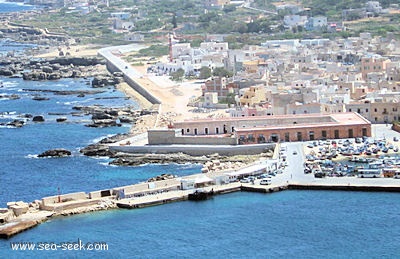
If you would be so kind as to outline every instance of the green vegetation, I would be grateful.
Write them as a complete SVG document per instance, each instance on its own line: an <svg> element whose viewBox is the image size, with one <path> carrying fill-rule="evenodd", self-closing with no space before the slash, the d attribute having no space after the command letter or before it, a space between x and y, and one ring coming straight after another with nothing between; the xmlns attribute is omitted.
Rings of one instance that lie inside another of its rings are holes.
<svg viewBox="0 0 400 259"><path fill-rule="evenodd" d="M175 72L173 72L169 75L171 76L170 79L174 81L182 81L185 73L183 69L181 68L179 69Z"/></svg>
<svg viewBox="0 0 400 259"><path fill-rule="evenodd" d="M206 67L201 67L199 77L199 79L206 79L212 76L212 73L210 68Z"/></svg>
<svg viewBox="0 0 400 259"><path fill-rule="evenodd" d="M139 56L146 56L151 57L149 56L158 57L168 55L169 51L169 47L165 45L153 45L149 47L144 49L139 50L138 55Z"/></svg>
<svg viewBox="0 0 400 259"><path fill-rule="evenodd" d="M226 77L231 77L233 76L233 72L229 71L224 68L220 67L216 67L218 68L213 69L212 74L213 76Z"/></svg>
<svg viewBox="0 0 400 259"><path fill-rule="evenodd" d="M236 104L235 98L236 94L234 93L228 93L226 98L221 99L219 102L219 103L224 104Z"/></svg>
<svg viewBox="0 0 400 259"><path fill-rule="evenodd" d="M361 32L370 32L374 35L384 35L388 32L393 32L397 35L400 34L398 24L400 20L399 14L386 14L382 16L387 20L376 20L372 18L366 21L361 20L354 23L346 23L348 31L336 33L318 32L308 33L301 27L286 31L282 22L283 16L291 13L288 9L280 10L278 15L267 14L256 10L252 10L235 5L227 5L222 9L214 9L204 12L204 1L196 0L122 0L120 1L111 1L109 7L103 4L97 6L96 10L86 14L64 8L56 11L43 13L36 17L30 17L20 23L43 29L46 28L51 32L67 34L83 43L106 44L126 44L123 33L117 33L112 30L113 26L112 12L126 12L132 14L134 26L133 31L146 34L146 40L154 43L156 37L165 35L175 29L177 35L194 34L202 35L213 34L229 34L225 38L231 49L241 48L246 45L258 45L262 42L269 39L283 39L321 37L333 38L339 36L347 37L356 36ZM343 9L363 7L367 0L342 0L338 1L322 0L298 0L297 3L309 8L299 15L315 16L320 15L327 16L329 21L340 21ZM156 45L142 51L138 54L145 56L159 56L168 54L168 47ZM254 0L250 6L264 10L277 11L274 2L281 2L277 0ZM400 4L400 0L380 0L382 7L386 8L391 4ZM191 43L192 47L198 47L201 40L186 40ZM358 19L356 11L354 15L353 19ZM160 38L160 41L165 42L165 38Z"/></svg>

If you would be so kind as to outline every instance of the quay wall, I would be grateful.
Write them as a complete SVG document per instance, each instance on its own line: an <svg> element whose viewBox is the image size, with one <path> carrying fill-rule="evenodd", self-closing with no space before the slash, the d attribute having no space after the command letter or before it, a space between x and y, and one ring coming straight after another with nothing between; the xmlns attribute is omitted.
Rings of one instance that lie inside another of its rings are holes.
<svg viewBox="0 0 400 259"><path fill-rule="evenodd" d="M293 184L289 184L288 189L295 190L329 190L346 191L350 191L383 192L400 192L400 186L382 186L374 185L376 186L358 185L317 185Z"/></svg>
<svg viewBox="0 0 400 259"><path fill-rule="evenodd" d="M198 156L207 155L218 153L220 155L232 156L237 155L253 155L262 153L274 149L275 144L260 144L256 145L193 145L156 145L134 146L110 146L110 150L120 152L141 154L148 153L162 154L177 153L184 153L188 155L194 156Z"/></svg>
<svg viewBox="0 0 400 259"><path fill-rule="evenodd" d="M143 193L155 191L162 189L168 190L173 189L177 189L180 185L180 181L175 178L171 179L163 180L159 181L142 183L131 185L113 188L112 190L112 194L114 195L120 190L124 190L126 196L127 195L128 195L136 193Z"/></svg>

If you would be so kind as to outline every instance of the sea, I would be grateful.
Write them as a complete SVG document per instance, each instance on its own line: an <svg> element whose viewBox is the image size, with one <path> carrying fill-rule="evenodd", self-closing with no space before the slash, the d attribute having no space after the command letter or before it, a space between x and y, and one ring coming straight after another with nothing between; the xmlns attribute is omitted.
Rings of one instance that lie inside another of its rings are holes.
<svg viewBox="0 0 400 259"><path fill-rule="evenodd" d="M197 258L400 258L400 227L398 223L400 211L400 193L388 193L328 191L298 191L292 190L268 194L239 192L216 196L209 200L200 202L185 201L140 209L126 210L119 209L55 218L6 240L0 240L0 258ZM130 125L107 128L92 128L84 126L90 121L90 116L71 116L75 106L99 105L110 107L129 107L140 109L137 103L111 87L104 88L105 92L81 97L74 95L56 95L52 92L38 93L49 100L41 101L31 100L37 89L58 90L90 90L90 79L64 79L56 81L24 81L20 78L10 78L0 77L0 96L19 95L19 99L0 98L0 122L7 122L27 114L44 116L45 121L37 124L28 119L22 128L0 127L0 208L5 207L8 201L31 201L60 193L98 190L137 183L162 173L169 173L182 176L200 172L201 166L196 164L147 165L132 167L109 166L109 158L96 158L83 156L78 150L107 136L129 132ZM65 158L37 158L38 153L55 148L65 148L72 151L72 156ZM29 46L3 39L0 42L0 53L12 49L19 53ZM59 115L51 114L66 114L67 121L62 123L55 122ZM35 245L22 251L14 249L21 244ZM0 3L0 10L4 10L9 4Z"/></svg>
<svg viewBox="0 0 400 259"><path fill-rule="evenodd" d="M31 10L36 8L35 6L31 5L25 4L22 2L9 2L2 0L0 0L0 13L18 12Z"/></svg>

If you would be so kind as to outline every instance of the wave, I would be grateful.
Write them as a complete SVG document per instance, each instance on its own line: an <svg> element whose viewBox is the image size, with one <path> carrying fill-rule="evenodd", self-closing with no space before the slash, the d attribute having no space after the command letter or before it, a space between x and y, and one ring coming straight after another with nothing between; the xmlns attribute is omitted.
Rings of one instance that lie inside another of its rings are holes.
<svg viewBox="0 0 400 259"><path fill-rule="evenodd" d="M10 82L0 81L1 88L9 88L14 87L18 85L18 83L12 82Z"/></svg>
<svg viewBox="0 0 400 259"><path fill-rule="evenodd" d="M65 102L62 104L67 105L73 105L79 103L78 101L71 101L69 102ZM59 103L61 102L56 102Z"/></svg>
<svg viewBox="0 0 400 259"><path fill-rule="evenodd" d="M119 167L116 165L110 164L107 162L102 162L98 164L108 167Z"/></svg>
<svg viewBox="0 0 400 259"><path fill-rule="evenodd" d="M92 140L92 143L97 143L103 139L111 137L115 135L116 134L107 134L109 135L99 137Z"/></svg>
<svg viewBox="0 0 400 259"><path fill-rule="evenodd" d="M36 154L29 154L24 157L26 158L38 158L38 155Z"/></svg>
<svg viewBox="0 0 400 259"><path fill-rule="evenodd" d="M0 128L6 128L10 129L17 128L17 127L6 125L0 125Z"/></svg>

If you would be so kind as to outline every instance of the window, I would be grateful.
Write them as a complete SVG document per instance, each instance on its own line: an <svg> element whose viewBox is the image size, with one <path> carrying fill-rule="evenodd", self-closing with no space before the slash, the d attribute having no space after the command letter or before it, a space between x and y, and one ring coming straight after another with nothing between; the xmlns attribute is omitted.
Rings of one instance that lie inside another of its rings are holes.
<svg viewBox="0 0 400 259"><path fill-rule="evenodd" d="M348 134L349 138L353 138L353 129L349 129L348 132Z"/></svg>
<svg viewBox="0 0 400 259"><path fill-rule="evenodd" d="M376 113L378 111L376 107L374 110Z"/></svg>
<svg viewBox="0 0 400 259"><path fill-rule="evenodd" d="M278 142L279 141L279 137L278 134L271 134L271 141L274 142Z"/></svg>
<svg viewBox="0 0 400 259"><path fill-rule="evenodd" d="M370 110L366 109L366 113L367 112Z"/></svg>
<svg viewBox="0 0 400 259"><path fill-rule="evenodd" d="M254 142L255 139L254 138L253 134L249 134L248 137L248 141L253 142Z"/></svg>
<svg viewBox="0 0 400 259"><path fill-rule="evenodd" d="M205 133L206 135L210 132L208 132L208 128L205 128Z"/></svg>
<svg viewBox="0 0 400 259"><path fill-rule="evenodd" d="M194 130L194 134L197 135L198 133L198 131L196 127Z"/></svg>
<svg viewBox="0 0 400 259"><path fill-rule="evenodd" d="M216 134L219 134L219 128L217 126L216 128L215 131L216 129Z"/></svg>
<svg viewBox="0 0 400 259"><path fill-rule="evenodd" d="M265 138L263 134L259 134L257 140L258 143L265 143L265 141L266 143Z"/></svg>
<svg viewBox="0 0 400 259"><path fill-rule="evenodd" d="M187 127L186 132L189 133L190 131L189 127L188 129Z"/></svg>
<svg viewBox="0 0 400 259"><path fill-rule="evenodd" d="M350 107L349 112L352 112L352 109Z"/></svg>
<svg viewBox="0 0 400 259"><path fill-rule="evenodd" d="M290 136L289 132L286 132L285 135L285 141L288 142L290 141Z"/></svg>
<svg viewBox="0 0 400 259"><path fill-rule="evenodd" d="M335 130L334 133L334 138L337 139L340 137L339 134L339 130Z"/></svg>
<svg viewBox="0 0 400 259"><path fill-rule="evenodd" d="M327 138L327 131L326 130L322 130L321 134L322 136L322 138Z"/></svg>
<svg viewBox="0 0 400 259"><path fill-rule="evenodd" d="M363 136L367 136L367 129L366 128L362 128L362 134Z"/></svg>
<svg viewBox="0 0 400 259"><path fill-rule="evenodd" d="M314 140L315 139L314 132L315 131L310 131L309 134L309 138L310 140Z"/></svg>
<svg viewBox="0 0 400 259"><path fill-rule="evenodd" d="M302 133L301 132L297 132L297 139L298 141L302 141Z"/></svg>

